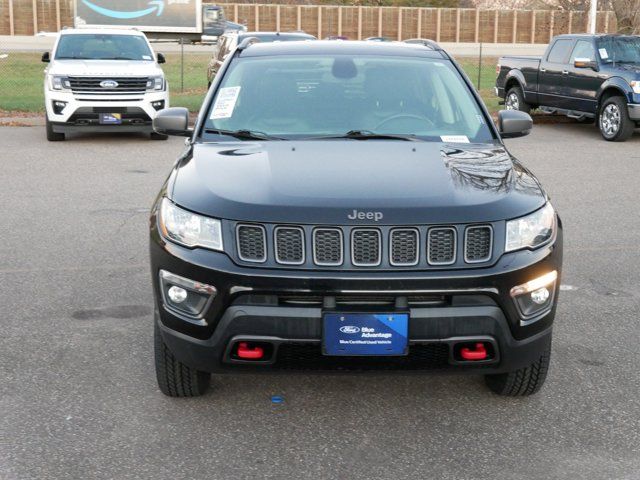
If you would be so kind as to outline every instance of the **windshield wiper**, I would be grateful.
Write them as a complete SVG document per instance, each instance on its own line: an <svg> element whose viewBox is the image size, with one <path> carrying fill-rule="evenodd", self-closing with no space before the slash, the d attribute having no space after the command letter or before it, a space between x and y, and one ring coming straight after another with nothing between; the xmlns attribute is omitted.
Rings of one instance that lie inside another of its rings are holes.
<svg viewBox="0 0 640 480"><path fill-rule="evenodd" d="M235 138L241 139L260 140L287 140L287 139L267 134L263 132L250 130L234 130L212 129L205 129L206 133L214 134L231 136Z"/></svg>
<svg viewBox="0 0 640 480"><path fill-rule="evenodd" d="M421 141L414 135L386 134L373 132L368 130L350 130L344 134L309 137L305 138L309 140L322 139L346 139L363 140L380 139L410 141Z"/></svg>

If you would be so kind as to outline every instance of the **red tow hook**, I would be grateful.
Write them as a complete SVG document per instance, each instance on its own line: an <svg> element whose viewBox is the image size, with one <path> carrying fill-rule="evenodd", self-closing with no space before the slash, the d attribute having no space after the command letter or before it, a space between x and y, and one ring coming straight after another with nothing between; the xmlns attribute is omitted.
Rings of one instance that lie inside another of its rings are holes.
<svg viewBox="0 0 640 480"><path fill-rule="evenodd" d="M251 348L250 349L247 342L239 342L237 349L237 354L240 359L249 360L258 360L263 358L264 352L263 348L258 346Z"/></svg>
<svg viewBox="0 0 640 480"><path fill-rule="evenodd" d="M460 349L460 354L463 360L472 361L486 360L488 356L487 351L483 343L476 343L474 351L468 347L464 347Z"/></svg>

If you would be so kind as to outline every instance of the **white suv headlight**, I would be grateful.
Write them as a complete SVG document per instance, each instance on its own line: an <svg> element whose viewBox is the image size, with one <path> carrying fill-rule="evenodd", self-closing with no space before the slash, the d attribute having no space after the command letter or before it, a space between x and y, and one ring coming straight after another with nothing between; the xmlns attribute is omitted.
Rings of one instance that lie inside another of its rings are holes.
<svg viewBox="0 0 640 480"><path fill-rule="evenodd" d="M202 216L189 212L178 207L172 202L166 198L163 198L161 205L159 221L160 229L163 236L167 239L185 246L192 247L197 246L219 251L223 251L223 245L221 224L220 220Z"/></svg>
<svg viewBox="0 0 640 480"><path fill-rule="evenodd" d="M66 90L70 89L71 86L68 78L64 76L54 75L49 75L49 86L51 90L59 91Z"/></svg>
<svg viewBox="0 0 640 480"><path fill-rule="evenodd" d="M551 204L547 203L544 207L529 215L513 220L507 222L506 231L506 240L505 251L508 252L524 248L536 248L546 243L553 237L556 226L556 216L555 211Z"/></svg>
<svg viewBox="0 0 640 480"><path fill-rule="evenodd" d="M165 87L165 81L163 76L152 76L148 78L146 86L147 91L163 91Z"/></svg>

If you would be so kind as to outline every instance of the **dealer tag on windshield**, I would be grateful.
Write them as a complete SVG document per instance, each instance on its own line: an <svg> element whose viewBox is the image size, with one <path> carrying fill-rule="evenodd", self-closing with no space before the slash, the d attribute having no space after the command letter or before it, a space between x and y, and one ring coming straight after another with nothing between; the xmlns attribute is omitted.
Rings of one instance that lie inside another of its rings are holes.
<svg viewBox="0 0 640 480"><path fill-rule="evenodd" d="M453 143L470 143L468 137L464 135L444 135L446 136L441 136L441 140L442 142Z"/></svg>
<svg viewBox="0 0 640 480"><path fill-rule="evenodd" d="M215 119L231 118L240 92L241 86L237 86L235 87L229 87L221 88L216 99L210 118Z"/></svg>

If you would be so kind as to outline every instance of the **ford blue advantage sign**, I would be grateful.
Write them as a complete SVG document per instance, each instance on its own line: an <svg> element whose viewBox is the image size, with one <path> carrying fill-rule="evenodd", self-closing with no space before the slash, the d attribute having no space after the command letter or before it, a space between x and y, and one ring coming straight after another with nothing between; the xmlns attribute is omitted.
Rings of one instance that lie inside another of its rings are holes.
<svg viewBox="0 0 640 480"><path fill-rule="evenodd" d="M88 26L120 26L135 27L143 31L156 32L201 32L201 0L76 0L76 10L75 23L76 27Z"/></svg>
<svg viewBox="0 0 640 480"><path fill-rule="evenodd" d="M388 313L384 314L370 313L325 313L323 325L324 345L324 354L331 355L403 355L407 354L408 334L408 321L409 317L407 313Z"/></svg>

